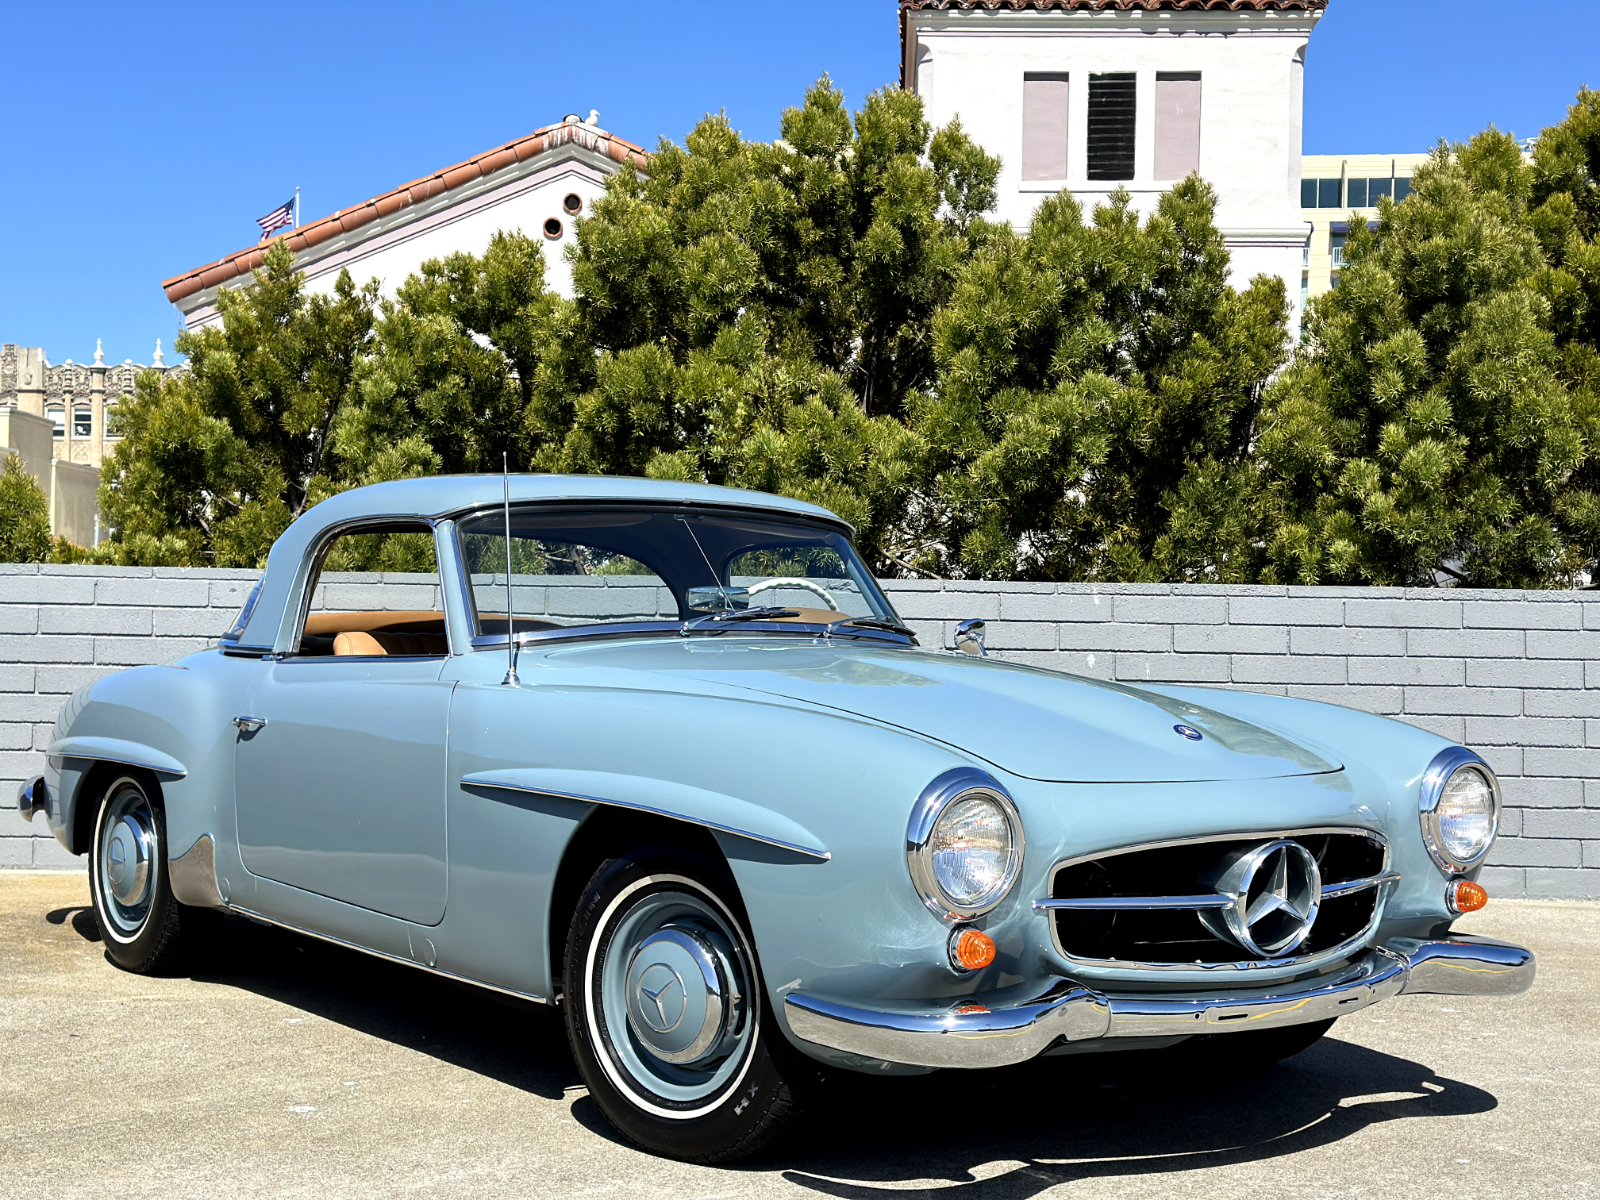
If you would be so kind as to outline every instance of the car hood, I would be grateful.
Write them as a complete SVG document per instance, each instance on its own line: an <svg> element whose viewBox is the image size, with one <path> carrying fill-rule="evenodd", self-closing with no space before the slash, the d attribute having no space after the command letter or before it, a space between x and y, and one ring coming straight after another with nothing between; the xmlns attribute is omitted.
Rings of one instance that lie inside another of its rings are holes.
<svg viewBox="0 0 1600 1200"><path fill-rule="evenodd" d="M1053 782L1183 782L1254 779L1333 772L1342 767L1283 735L1202 706L1139 688L988 659L846 642L798 642L771 637L570 645L543 656L552 668L631 669L676 679L675 690L696 683L740 688L852 714L933 738L1021 777ZM1178 733L1178 724L1202 734L1197 741Z"/></svg>

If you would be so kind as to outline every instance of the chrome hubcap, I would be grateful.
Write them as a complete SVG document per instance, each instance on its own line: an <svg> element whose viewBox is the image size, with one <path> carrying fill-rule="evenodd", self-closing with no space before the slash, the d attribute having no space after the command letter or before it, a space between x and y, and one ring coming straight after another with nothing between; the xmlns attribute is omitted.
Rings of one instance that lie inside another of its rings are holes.
<svg viewBox="0 0 1600 1200"><path fill-rule="evenodd" d="M666 1063L689 1064L705 1058L718 1047L741 998L731 991L732 965L707 935L690 927L674 927L649 935L634 953L627 974L628 1024L647 1052Z"/></svg>
<svg viewBox="0 0 1600 1200"><path fill-rule="evenodd" d="M116 929L130 935L136 933L147 918L154 894L155 862L158 846L154 813L144 793L130 783L125 783L117 790L102 816L98 849L99 871L98 884L103 911Z"/></svg>
<svg viewBox="0 0 1600 1200"><path fill-rule="evenodd" d="M720 1101L741 1076L756 1034L747 949L735 924L711 896L697 894L691 881L661 876L640 882L615 903L603 926L589 1005L606 1073L648 1107L666 1110L675 1115Z"/></svg>

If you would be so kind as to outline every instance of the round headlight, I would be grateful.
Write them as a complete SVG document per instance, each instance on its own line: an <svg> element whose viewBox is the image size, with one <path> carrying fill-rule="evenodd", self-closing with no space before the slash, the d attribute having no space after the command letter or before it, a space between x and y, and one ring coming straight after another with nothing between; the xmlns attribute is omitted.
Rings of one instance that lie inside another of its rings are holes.
<svg viewBox="0 0 1600 1200"><path fill-rule="evenodd" d="M951 919L972 917L991 910L1010 891L1020 869L1024 841L1020 821L1009 795L996 780L974 769L957 769L939 777L924 791L913 811L908 831L907 855L912 879L928 906L940 916Z"/></svg>
<svg viewBox="0 0 1600 1200"><path fill-rule="evenodd" d="M1492 845L1497 831L1500 804L1498 784L1494 774L1478 756L1462 748L1452 748L1438 755L1424 776L1420 800L1423 838L1434 860L1447 871L1466 871L1482 862Z"/></svg>

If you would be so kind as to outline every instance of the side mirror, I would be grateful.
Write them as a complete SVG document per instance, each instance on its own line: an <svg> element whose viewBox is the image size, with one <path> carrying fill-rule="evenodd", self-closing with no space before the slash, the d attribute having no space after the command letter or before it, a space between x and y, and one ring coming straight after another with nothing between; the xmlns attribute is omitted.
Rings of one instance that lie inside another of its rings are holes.
<svg viewBox="0 0 1600 1200"><path fill-rule="evenodd" d="M749 588L737 586L690 587L686 593L686 605L692 612L715 613L749 608Z"/></svg>
<svg viewBox="0 0 1600 1200"><path fill-rule="evenodd" d="M981 657L988 656L983 638L987 623L982 619L970 618L961 621L956 625L954 643L956 651L972 656Z"/></svg>

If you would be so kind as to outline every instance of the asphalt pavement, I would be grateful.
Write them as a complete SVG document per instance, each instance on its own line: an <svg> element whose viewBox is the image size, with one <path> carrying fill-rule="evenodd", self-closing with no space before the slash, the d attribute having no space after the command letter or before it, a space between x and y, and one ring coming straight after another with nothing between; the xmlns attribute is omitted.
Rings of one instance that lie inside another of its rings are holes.
<svg viewBox="0 0 1600 1200"><path fill-rule="evenodd" d="M1188 1067L1169 1055L1098 1055L1047 1060L999 1072L840 1079L790 1140L758 1161L734 1169L697 1167L651 1157L620 1141L585 1094L554 1010L514 1007L489 995L312 940L228 919L187 974L154 979L112 968L96 938L83 874L0 873L0 1195L17 1198L514 1196L714 1197L1164 1197L1600 1198L1600 904L1497 901L1457 927L1530 945L1539 955L1539 976L1528 995L1498 1000L1407 995L1342 1019L1319 1045L1265 1075Z"/></svg>

